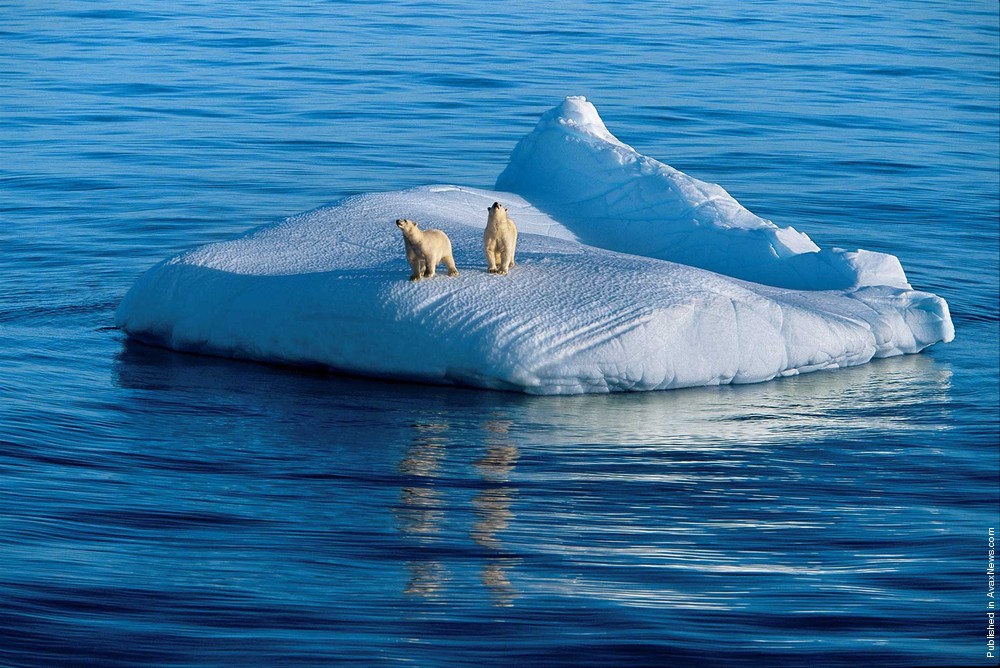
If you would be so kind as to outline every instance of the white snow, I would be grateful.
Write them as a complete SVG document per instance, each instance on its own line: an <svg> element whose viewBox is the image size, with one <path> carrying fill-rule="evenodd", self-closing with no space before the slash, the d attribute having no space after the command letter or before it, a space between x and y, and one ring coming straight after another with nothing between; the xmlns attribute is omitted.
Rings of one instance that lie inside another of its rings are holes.
<svg viewBox="0 0 1000 668"><path fill-rule="evenodd" d="M747 210L718 185L702 182L651 158L643 156L611 135L592 104L581 97L569 97L559 106L544 114L534 131L518 142L509 164L497 180L496 188L518 193L571 228L583 243L623 252L675 261L755 282L784 287L813 290L847 288L862 285L886 285L910 288L896 257L867 251L820 250L809 237L791 227L781 228Z"/></svg>
<svg viewBox="0 0 1000 668"><path fill-rule="evenodd" d="M364 375L552 394L662 389L725 383L749 383L813 370L863 364L871 359L919 351L955 335L945 300L910 288L895 256L868 252L820 251L805 235L754 216L717 186L697 181L622 144L606 128L592 105L581 98L566 98L518 145L497 186L520 194L443 185L361 195L250 232L235 240L204 246L162 262L140 277L119 306L115 322L133 338L175 349L263 361L315 366ZM396 218L409 218L449 233L461 275L411 282ZM487 275L481 245L488 207L494 200L504 203L520 229L516 265L508 276Z"/></svg>

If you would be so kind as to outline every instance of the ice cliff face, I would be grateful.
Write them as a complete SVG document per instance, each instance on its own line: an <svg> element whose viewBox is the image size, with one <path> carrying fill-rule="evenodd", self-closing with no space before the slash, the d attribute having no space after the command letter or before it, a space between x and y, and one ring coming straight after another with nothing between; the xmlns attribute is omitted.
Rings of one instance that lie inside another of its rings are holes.
<svg viewBox="0 0 1000 668"><path fill-rule="evenodd" d="M115 320L131 337L176 349L271 362L316 366L365 375L548 394L666 389L710 384L759 382L779 376L864 363L873 358L917 352L954 334L946 302L939 297L910 289L895 257L876 253L819 250L805 235L754 216L718 186L704 183L636 152L613 137L588 101L568 97L519 144L497 185L520 194L443 185L362 195L249 232L234 240L200 247L159 264L140 278L122 301ZM403 216L448 232L461 275L412 283L395 220ZM481 248L487 206L501 200L520 229L517 264L508 276L487 275Z"/></svg>

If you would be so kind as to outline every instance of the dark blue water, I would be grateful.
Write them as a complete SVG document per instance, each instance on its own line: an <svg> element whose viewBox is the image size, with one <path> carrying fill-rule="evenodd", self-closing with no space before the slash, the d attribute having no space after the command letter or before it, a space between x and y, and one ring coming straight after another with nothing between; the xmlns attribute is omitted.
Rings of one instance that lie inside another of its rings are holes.
<svg viewBox="0 0 1000 668"><path fill-rule="evenodd" d="M7 666L368 665L994 665L987 655L988 536L998 518L998 119L998 7L995 1L582 2L226 2L0 2L0 664ZM111 327L115 305L142 270L177 251L358 193L439 182L491 188L517 140L568 94L586 94L621 140L700 179L721 184L754 213L806 232L819 244L898 254L914 286L943 295L952 307L958 338L919 355L758 385L632 395L552 398L363 381L177 354L129 343Z"/></svg>

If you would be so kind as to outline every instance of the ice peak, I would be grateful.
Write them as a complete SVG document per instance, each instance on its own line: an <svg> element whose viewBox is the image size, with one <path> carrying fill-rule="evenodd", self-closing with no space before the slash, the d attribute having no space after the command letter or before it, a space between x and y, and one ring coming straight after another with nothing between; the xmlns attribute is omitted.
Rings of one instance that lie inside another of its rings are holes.
<svg viewBox="0 0 1000 668"><path fill-rule="evenodd" d="M544 114L535 129L520 141L496 183L496 189L516 193L558 220L584 243L606 249L687 264L744 280L798 290L831 290L863 285L881 285L910 288L898 259L878 253L862 254L820 249L807 235L790 227L780 227L746 209L720 185L704 182L638 152L610 134L594 105L581 96L570 96Z"/></svg>
<svg viewBox="0 0 1000 668"><path fill-rule="evenodd" d="M567 96L562 103L543 115L538 125L538 129L542 129L548 126L555 125L574 130L580 134L592 135L606 141L621 143L609 131L600 116L595 106L583 96Z"/></svg>

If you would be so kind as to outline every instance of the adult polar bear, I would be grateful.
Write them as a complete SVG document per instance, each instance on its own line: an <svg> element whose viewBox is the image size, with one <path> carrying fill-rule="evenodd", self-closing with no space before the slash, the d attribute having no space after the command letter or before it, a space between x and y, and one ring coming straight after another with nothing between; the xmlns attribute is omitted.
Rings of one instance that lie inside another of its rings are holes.
<svg viewBox="0 0 1000 668"><path fill-rule="evenodd" d="M507 274L510 267L514 266L514 258L517 239L517 229L513 220L508 217L508 209L495 201L488 209L488 220L484 233L484 249L488 265L489 273Z"/></svg>

